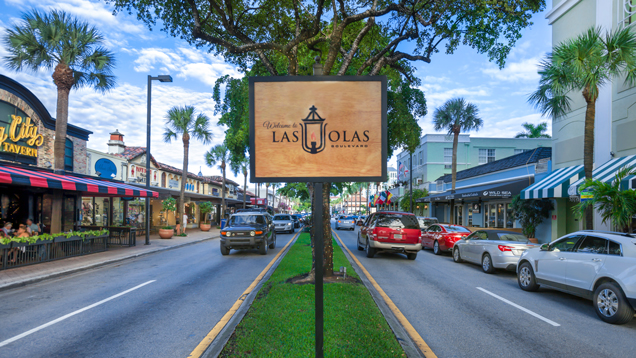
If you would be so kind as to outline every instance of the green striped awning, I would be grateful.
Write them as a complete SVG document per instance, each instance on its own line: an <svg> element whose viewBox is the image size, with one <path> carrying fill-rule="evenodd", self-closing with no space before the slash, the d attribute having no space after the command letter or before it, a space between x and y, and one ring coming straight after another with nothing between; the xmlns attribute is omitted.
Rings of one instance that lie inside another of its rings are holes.
<svg viewBox="0 0 636 358"><path fill-rule="evenodd" d="M574 166L557 169L543 179L524 189L521 193L521 199L556 198L568 197L568 189L570 185L576 182L580 179L584 177L584 168L583 165Z"/></svg>
<svg viewBox="0 0 636 358"><path fill-rule="evenodd" d="M626 156L627 157L614 158L597 168L593 172L593 179L602 181L606 183L614 181L617 171L625 167L632 168L636 168L636 155ZM569 195L579 195L579 188L583 183L585 179L583 176L582 178L575 182L569 187L568 192ZM634 185L633 180L636 176L627 176L621 183L621 190L634 189Z"/></svg>

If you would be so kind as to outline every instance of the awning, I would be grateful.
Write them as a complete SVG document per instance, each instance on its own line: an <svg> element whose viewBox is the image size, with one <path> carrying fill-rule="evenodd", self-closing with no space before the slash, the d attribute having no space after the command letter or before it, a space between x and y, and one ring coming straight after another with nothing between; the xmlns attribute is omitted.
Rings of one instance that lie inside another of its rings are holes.
<svg viewBox="0 0 636 358"><path fill-rule="evenodd" d="M158 193L142 189L119 182L109 181L104 179L92 178L70 175L62 175L56 174L50 171L39 169L30 169L12 166L1 165L0 168L0 183L26 186L74 191L78 191L91 196L153 197L158 197Z"/></svg>
<svg viewBox="0 0 636 358"><path fill-rule="evenodd" d="M577 166L574 166L557 169L540 181L524 189L521 193L521 199L527 199L550 198L563 198L568 197L568 188L575 182L584 177L584 168L582 164Z"/></svg>
<svg viewBox="0 0 636 358"><path fill-rule="evenodd" d="M461 199L465 200L478 199L486 200L490 198L494 199L509 198L520 193L529 183L529 178L519 180L481 185L468 188L457 189L454 194L449 191L418 199L416 202L437 202Z"/></svg>
<svg viewBox="0 0 636 358"><path fill-rule="evenodd" d="M606 183L614 181L617 172L624 167L632 168L636 167L636 155L629 156L612 159L594 170L592 174L594 180L599 180ZM568 187L568 195L579 195L579 188L583 183L586 178L583 177ZM627 176L621 183L621 190L634 189L633 183L632 179L636 176Z"/></svg>

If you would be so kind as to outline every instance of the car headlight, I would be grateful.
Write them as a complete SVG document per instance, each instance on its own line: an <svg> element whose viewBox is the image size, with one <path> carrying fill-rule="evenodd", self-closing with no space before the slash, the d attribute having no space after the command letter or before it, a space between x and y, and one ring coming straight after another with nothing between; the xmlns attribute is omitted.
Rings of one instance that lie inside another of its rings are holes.
<svg viewBox="0 0 636 358"><path fill-rule="evenodd" d="M291 226L291 223L287 223L287 226Z"/></svg>
<svg viewBox="0 0 636 358"><path fill-rule="evenodd" d="M251 236L255 236L255 231L251 231L250 234Z"/></svg>

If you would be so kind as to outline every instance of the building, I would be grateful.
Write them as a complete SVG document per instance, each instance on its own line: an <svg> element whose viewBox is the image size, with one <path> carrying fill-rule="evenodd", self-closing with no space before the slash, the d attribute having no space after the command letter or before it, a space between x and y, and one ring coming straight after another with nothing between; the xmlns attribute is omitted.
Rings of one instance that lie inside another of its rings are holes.
<svg viewBox="0 0 636 358"><path fill-rule="evenodd" d="M393 167L389 167L387 168L388 176L388 181L387 183L389 187L393 187L396 185L397 179L397 169Z"/></svg>
<svg viewBox="0 0 636 358"><path fill-rule="evenodd" d="M69 123L65 140L64 167L63 171L54 171L55 162L53 146L56 122L38 98L26 88L17 82L5 76L0 75L0 190L1 201L0 223L9 222L15 224L24 223L28 217L41 224L44 233L55 233L79 230L83 220L83 198L91 198L91 202L106 200L109 204L113 200L157 197L158 193L129 185L117 180L112 176L96 179L88 176L88 156L86 144L92 132ZM112 216L111 206L99 208L99 215L104 214Z"/></svg>

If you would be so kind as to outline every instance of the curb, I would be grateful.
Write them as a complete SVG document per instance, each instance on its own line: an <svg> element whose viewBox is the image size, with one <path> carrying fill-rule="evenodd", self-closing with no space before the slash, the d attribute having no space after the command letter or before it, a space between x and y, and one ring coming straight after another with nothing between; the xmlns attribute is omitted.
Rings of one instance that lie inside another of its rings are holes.
<svg viewBox="0 0 636 358"><path fill-rule="evenodd" d="M416 345L402 325L375 288L369 281L365 274L351 257L348 251L343 248L339 240L335 240L337 244L341 249L358 275L365 286L368 290L372 297L394 334L396 339L403 349L407 357L412 358L425 358L425 355L418 349Z"/></svg>
<svg viewBox="0 0 636 358"><path fill-rule="evenodd" d="M278 260L274 263L256 286L244 299L244 301L239 308L214 340L202 355L203 358L217 358L223 350L225 346L234 332L236 327L242 320L265 282L267 282L280 263L297 240L300 235L300 232L293 241L281 255Z"/></svg>
<svg viewBox="0 0 636 358"><path fill-rule="evenodd" d="M187 246L211 240L221 236L214 236L216 237L211 237L167 247L159 248L158 249L139 253L123 257L116 258L79 267L69 269L49 274L26 279L0 286L0 291L8 290L13 288L20 287L54 278L79 272L88 270L94 268L103 266L147 255L184 247Z"/></svg>

